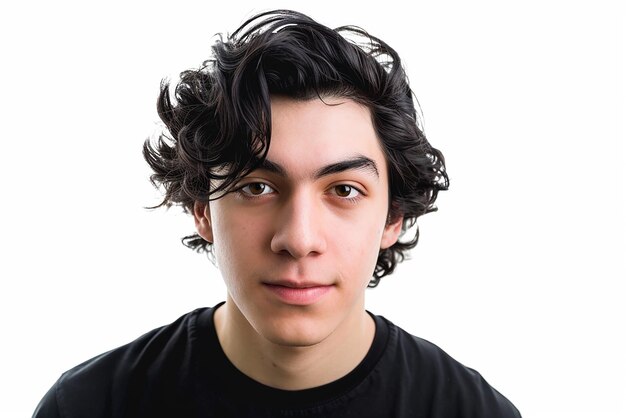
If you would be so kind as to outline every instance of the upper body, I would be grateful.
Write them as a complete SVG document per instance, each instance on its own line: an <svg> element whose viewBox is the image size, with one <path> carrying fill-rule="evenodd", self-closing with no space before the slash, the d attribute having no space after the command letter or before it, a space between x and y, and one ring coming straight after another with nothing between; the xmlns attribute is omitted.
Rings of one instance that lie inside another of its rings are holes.
<svg viewBox="0 0 626 418"><path fill-rule="evenodd" d="M42 401L33 418L58 418L81 417L97 418L146 417L272 417L287 416L380 418L389 417L469 418L518 418L520 414L509 401L494 389L475 371L460 364L436 346L422 339L410 335L384 318L372 315L376 328L375 337L363 360L348 374L333 382L309 389L288 391L267 386L241 373L228 359L220 345L214 325L214 308L202 308L185 315L172 324L154 330L128 344L94 358L64 373Z"/></svg>
<svg viewBox="0 0 626 418"><path fill-rule="evenodd" d="M196 233L182 239L189 248L212 253L227 288L226 299L206 328L168 327L78 368L61 379L43 407L70 412L85 405L104 416L146 416L165 411L193 411L199 405L204 417L213 405L227 405L234 391L207 390L209 385L221 389L229 377L214 374L224 364L232 364L232 372L246 389L261 388L251 404L237 391L237 407L262 412L266 400L273 399L280 404L322 393L321 405L350 404L350 408L338 409L335 415L388 413L392 416L515 416L514 410L474 372L459 365L437 349L390 326L388 340L380 364L370 358L385 330L365 309L365 291L393 271L417 242L416 218L433 210L438 192L449 187L443 155L427 141L420 128L413 96L397 53L381 40L351 26L332 30L297 12L279 11L259 14L213 47L213 57L197 70L184 71L172 94L167 82L162 85L157 107L167 129L156 143L146 142L143 154L154 172L151 180L166 191L162 206L180 205L194 217ZM214 350L197 350L207 340ZM313 412L307 406L296 402L294 408ZM365 358L368 371L361 376L362 365ZM180 323L195 323L193 315ZM347 388L345 379L359 385ZM214 329L214 339L205 334Z"/></svg>

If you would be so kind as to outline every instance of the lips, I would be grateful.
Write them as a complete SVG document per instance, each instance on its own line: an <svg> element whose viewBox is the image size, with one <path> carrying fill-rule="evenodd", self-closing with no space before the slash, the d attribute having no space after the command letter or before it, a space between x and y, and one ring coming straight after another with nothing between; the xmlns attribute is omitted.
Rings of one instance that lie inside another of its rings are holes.
<svg viewBox="0 0 626 418"><path fill-rule="evenodd" d="M264 282L264 284L274 286L280 286L297 289L303 289L307 288L318 287L329 286L329 284L308 281L286 280L276 280L272 281Z"/></svg>
<svg viewBox="0 0 626 418"><path fill-rule="evenodd" d="M268 291L272 295L282 302L291 305L311 305L320 301L333 289L333 285L312 282L283 280L267 282L262 284Z"/></svg>

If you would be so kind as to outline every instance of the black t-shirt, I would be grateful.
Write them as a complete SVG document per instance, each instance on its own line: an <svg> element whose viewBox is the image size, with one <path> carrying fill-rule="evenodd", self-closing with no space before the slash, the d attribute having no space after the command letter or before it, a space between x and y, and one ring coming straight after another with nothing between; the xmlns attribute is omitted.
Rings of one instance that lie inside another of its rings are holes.
<svg viewBox="0 0 626 418"><path fill-rule="evenodd" d="M372 315L377 326L374 341L363 361L347 375L329 384L305 390L289 391L268 387L244 375L228 360L220 346L213 322L213 314L216 307L193 310L171 324L151 331L130 343L89 360L64 373L43 398L33 416L39 418L171 417L175 418L240 417L343 417L504 418L520 417L519 412L507 399L494 389L475 371L462 365L433 344L409 334L382 317Z"/></svg>

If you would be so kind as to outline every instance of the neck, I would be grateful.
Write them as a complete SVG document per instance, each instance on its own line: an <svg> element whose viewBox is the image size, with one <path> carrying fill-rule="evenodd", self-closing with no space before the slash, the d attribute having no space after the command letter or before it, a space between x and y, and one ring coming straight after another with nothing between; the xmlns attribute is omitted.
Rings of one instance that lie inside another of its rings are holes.
<svg viewBox="0 0 626 418"><path fill-rule="evenodd" d="M254 380L271 387L287 390L300 390L320 386L336 380L344 376L354 369L365 357L372 343L375 332L375 325L373 320L365 310L363 304L326 338L316 344L305 346L292 346L273 343L256 331L230 298L215 312L214 321L220 344L228 359L242 372Z"/></svg>

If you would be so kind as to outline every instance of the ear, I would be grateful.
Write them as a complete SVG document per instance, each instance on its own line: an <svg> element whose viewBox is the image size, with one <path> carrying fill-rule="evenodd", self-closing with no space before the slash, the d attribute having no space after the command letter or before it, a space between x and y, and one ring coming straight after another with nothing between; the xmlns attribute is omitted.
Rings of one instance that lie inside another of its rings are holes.
<svg viewBox="0 0 626 418"><path fill-rule="evenodd" d="M404 217L399 215L395 221L387 223L384 228L381 240L380 249L382 250L386 249L390 247L396 243L402 230L402 228Z"/></svg>
<svg viewBox="0 0 626 418"><path fill-rule="evenodd" d="M210 216L210 208L208 203L195 201L194 205L193 210L194 219L197 231L200 236L205 240L211 243L213 242L213 235Z"/></svg>

